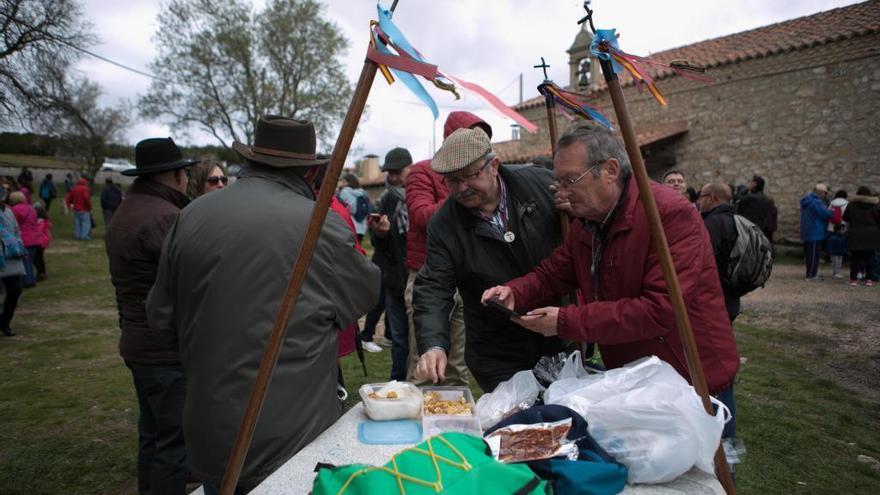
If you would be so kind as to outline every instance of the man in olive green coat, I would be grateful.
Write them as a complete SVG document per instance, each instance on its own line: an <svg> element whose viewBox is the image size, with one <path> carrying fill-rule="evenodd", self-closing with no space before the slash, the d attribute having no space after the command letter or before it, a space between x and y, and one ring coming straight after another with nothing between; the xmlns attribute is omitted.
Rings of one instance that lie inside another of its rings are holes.
<svg viewBox="0 0 880 495"><path fill-rule="evenodd" d="M253 147L236 142L233 147L248 163L238 181L223 190L202 196L181 212L163 247L157 280L147 301L149 325L169 340L177 340L188 383L184 413L184 435L190 468L211 490L219 485L277 313L314 206L314 194L310 185L319 166L327 162L315 157L315 138L312 123L267 116L259 121ZM310 442L340 417L343 407L336 394L338 332L376 305L381 272L365 257L354 250L354 235L336 214L327 216L301 291L239 481L239 488L249 490Z"/></svg>

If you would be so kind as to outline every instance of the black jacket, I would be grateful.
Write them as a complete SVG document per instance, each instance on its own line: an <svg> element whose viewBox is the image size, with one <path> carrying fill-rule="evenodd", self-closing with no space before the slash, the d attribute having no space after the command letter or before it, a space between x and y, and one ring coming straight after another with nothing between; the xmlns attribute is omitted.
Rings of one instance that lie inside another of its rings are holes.
<svg viewBox="0 0 880 495"><path fill-rule="evenodd" d="M877 197L856 195L850 198L842 219L848 223L846 236L847 240L847 247L851 250L871 250L880 249L880 208Z"/></svg>
<svg viewBox="0 0 880 495"><path fill-rule="evenodd" d="M772 212L775 208L772 200L765 195L763 191L746 194L737 204L736 213L746 218L759 227L766 235L768 231L775 230L774 222L771 220Z"/></svg>
<svg viewBox="0 0 880 495"><path fill-rule="evenodd" d="M510 244L487 223L453 199L447 200L428 224L427 261L416 278L414 292L414 321L420 355L435 345L449 350L449 319L456 287L463 298L466 335L465 362L482 389L488 392L520 370L531 369L542 355L556 354L564 347L558 338L547 338L523 328L480 304L482 293L489 288L525 274L551 253L561 242L559 218L548 186L554 180L550 170L529 166L500 166L499 173L506 186L508 201L508 230L516 236Z"/></svg>
<svg viewBox="0 0 880 495"><path fill-rule="evenodd" d="M120 354L125 361L141 365L168 366L181 364L177 346L163 342L148 324L145 309L147 295L155 281L162 245L181 209L189 203L184 194L160 183L139 177L131 187L128 196L118 209L107 229L105 242L108 256L111 281L115 288L121 313L121 335L119 343Z"/></svg>
<svg viewBox="0 0 880 495"><path fill-rule="evenodd" d="M382 239L371 233L371 238L375 251L373 258L374 263L381 267L383 286L386 292L398 297L403 297L409 273L406 263L406 244L407 240L406 233L399 234L395 213L398 204L401 200L390 193L386 193L381 197L378 214L387 215L391 223L390 232Z"/></svg>
<svg viewBox="0 0 880 495"><path fill-rule="evenodd" d="M701 213L710 236L714 256L718 270L726 306L731 322L736 317L740 309L740 298L732 294L725 281L725 277L721 275L727 273L731 251L738 239L738 235L734 219L734 207L730 204L722 204L710 210Z"/></svg>

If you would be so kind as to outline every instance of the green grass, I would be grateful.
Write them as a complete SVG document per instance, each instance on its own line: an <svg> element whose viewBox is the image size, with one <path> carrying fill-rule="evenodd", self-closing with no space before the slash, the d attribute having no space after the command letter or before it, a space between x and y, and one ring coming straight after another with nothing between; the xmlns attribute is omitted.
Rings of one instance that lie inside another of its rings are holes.
<svg viewBox="0 0 880 495"><path fill-rule="evenodd" d="M81 169L81 164L50 156L14 154L6 154L0 153L0 165L16 167L44 168L57 169L67 169L76 171Z"/></svg>
<svg viewBox="0 0 880 495"><path fill-rule="evenodd" d="M0 339L0 477L0 494L135 494L136 424L138 411L130 375L117 353L119 329L103 244L103 222L98 213L94 241L72 241L72 217L60 215L57 202L53 206L55 241L47 253L49 280L23 293L13 325L18 337ZM878 360L877 350L868 350L854 358L842 358L832 342L802 335L793 330L736 325L741 353L747 358L737 382L738 432L748 451L737 472L738 493L785 494L874 493L880 484L880 473L855 461L859 454L880 458L880 414L877 407L829 379L825 370L846 365L857 369L869 360ZM347 408L355 404L359 385L387 380L390 368L390 349L378 354L365 353L369 375L365 378L355 355L342 359L350 397Z"/></svg>

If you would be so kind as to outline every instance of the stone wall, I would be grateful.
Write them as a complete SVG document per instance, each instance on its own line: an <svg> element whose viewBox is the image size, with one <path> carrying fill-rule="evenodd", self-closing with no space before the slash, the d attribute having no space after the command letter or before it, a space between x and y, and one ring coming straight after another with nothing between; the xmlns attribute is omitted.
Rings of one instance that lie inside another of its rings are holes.
<svg viewBox="0 0 880 495"><path fill-rule="evenodd" d="M766 192L777 202L780 230L775 238L799 239L799 199L818 182L825 182L834 190L840 188L853 192L861 184L880 190L880 50L880 35L874 34L753 60L745 61L710 70L718 82L706 84L675 77L658 81L658 86L670 103L667 108L660 107L647 93L630 86L624 90L634 124L688 120L690 130L671 146L678 160L676 167L684 171L690 184L696 187L715 180L744 185L755 172L767 180ZM542 106L525 110L526 117L542 127L540 133L522 136L527 142L546 143L546 111ZM607 116L613 120L614 114L606 91L597 102Z"/></svg>

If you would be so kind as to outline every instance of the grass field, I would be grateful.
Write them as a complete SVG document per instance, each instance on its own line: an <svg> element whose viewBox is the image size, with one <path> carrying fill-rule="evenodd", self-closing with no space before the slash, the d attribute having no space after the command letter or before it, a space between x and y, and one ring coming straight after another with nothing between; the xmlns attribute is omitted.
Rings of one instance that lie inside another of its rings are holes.
<svg viewBox="0 0 880 495"><path fill-rule="evenodd" d="M103 220L99 217L93 241L79 242L72 240L71 217L65 216L53 210L55 240L47 254L49 279L23 294L12 326L19 336L0 340L0 494L127 494L136 492L135 463L137 407L131 379L116 350L119 329L103 243ZM736 386L739 434L749 451L736 473L739 493L781 494L878 493L880 472L855 461L858 454L880 458L880 416L877 403L869 403L815 371L839 360L832 343L806 337L789 328L766 328L738 325L737 332L741 354L746 358ZM390 350L376 354L366 353L369 375L365 378L354 355L343 361L349 391L353 398L360 384L387 380L390 367ZM809 359L818 366L804 366L804 359Z"/></svg>
<svg viewBox="0 0 880 495"><path fill-rule="evenodd" d="M0 166L21 167L55 169L68 169L74 171L80 170L81 164L64 160L51 156L12 154L6 154L0 153Z"/></svg>

